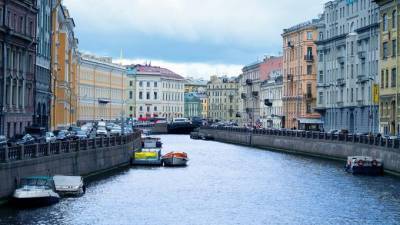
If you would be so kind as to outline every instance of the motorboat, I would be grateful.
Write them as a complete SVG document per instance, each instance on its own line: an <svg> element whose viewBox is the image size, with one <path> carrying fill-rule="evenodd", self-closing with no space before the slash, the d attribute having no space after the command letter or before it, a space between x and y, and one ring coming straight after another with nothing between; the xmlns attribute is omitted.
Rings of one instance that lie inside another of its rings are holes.
<svg viewBox="0 0 400 225"><path fill-rule="evenodd" d="M372 157L366 156L349 156L345 167L345 171L349 173L355 174L372 175L383 175L384 172L383 167L383 163L381 159L376 159Z"/></svg>
<svg viewBox="0 0 400 225"><path fill-rule="evenodd" d="M58 203L60 198L59 194L56 193L55 188L54 181L52 177L44 176L37 176L35 177L29 177L21 179L17 188L14 192L11 201L12 204L19 207L28 207L45 206L53 204Z"/></svg>
<svg viewBox="0 0 400 225"><path fill-rule="evenodd" d="M157 149L147 148L139 151L135 151L132 157L131 162L132 165L140 165L157 166L161 166L162 164L161 153L161 149Z"/></svg>
<svg viewBox="0 0 400 225"><path fill-rule="evenodd" d="M186 166L189 159L188 158L187 153L183 152L172 152L168 153L163 156L162 155L162 159L164 166L169 166L173 167L178 166Z"/></svg>
<svg viewBox="0 0 400 225"><path fill-rule="evenodd" d="M142 148L147 149L158 148L162 148L162 143L160 138L152 137L143 137L142 140Z"/></svg>
<svg viewBox="0 0 400 225"><path fill-rule="evenodd" d="M55 186L55 189L58 194L62 196L79 196L83 195L86 191L86 188L84 184L83 179L81 176L71 176L55 175L53 178Z"/></svg>

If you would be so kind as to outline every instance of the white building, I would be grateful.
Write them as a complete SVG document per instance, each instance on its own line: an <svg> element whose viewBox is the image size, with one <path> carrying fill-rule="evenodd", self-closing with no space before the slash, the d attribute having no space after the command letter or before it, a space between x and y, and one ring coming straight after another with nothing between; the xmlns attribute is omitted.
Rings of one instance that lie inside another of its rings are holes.
<svg viewBox="0 0 400 225"><path fill-rule="evenodd" d="M283 90L283 77L281 71L275 71L270 74L270 78L261 84L261 94L263 101L260 102L261 118L261 122L264 128L282 128L283 110L282 94Z"/></svg>
<svg viewBox="0 0 400 225"><path fill-rule="evenodd" d="M170 120L173 118L183 117L184 113L184 87L185 81L183 77L167 69L148 65L133 65L127 67L128 71L127 74L128 78L127 95L128 98L126 103L128 116L138 118L142 118L143 120L154 117L164 117Z"/></svg>

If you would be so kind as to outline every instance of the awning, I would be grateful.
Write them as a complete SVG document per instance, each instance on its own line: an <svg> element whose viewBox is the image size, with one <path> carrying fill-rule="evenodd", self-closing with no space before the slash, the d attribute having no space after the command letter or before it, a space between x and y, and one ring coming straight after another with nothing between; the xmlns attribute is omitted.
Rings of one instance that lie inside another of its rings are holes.
<svg viewBox="0 0 400 225"><path fill-rule="evenodd" d="M318 119L317 119L301 118L297 120L300 122L298 123L303 124L324 124L324 122L322 120Z"/></svg>

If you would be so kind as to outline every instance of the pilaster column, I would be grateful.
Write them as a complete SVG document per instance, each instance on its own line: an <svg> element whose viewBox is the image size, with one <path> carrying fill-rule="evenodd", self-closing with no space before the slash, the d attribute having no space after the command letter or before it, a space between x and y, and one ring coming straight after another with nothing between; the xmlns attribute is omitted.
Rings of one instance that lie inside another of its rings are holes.
<svg viewBox="0 0 400 225"><path fill-rule="evenodd" d="M9 97L10 105L9 103L10 109L13 105L13 100L12 102L13 98L13 94L12 96L13 90L13 82L14 84L13 79L14 78L10 77L10 84L9 93Z"/></svg>

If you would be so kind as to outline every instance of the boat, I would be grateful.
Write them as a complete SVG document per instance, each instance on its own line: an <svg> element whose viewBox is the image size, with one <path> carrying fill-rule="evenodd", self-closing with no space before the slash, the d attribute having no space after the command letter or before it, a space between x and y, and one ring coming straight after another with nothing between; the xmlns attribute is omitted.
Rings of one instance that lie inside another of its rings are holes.
<svg viewBox="0 0 400 225"><path fill-rule="evenodd" d="M162 148L162 143L160 138L152 137L143 137L142 140L142 148L148 149L151 148Z"/></svg>
<svg viewBox="0 0 400 225"><path fill-rule="evenodd" d="M143 149L139 151L135 151L131 159L131 165L140 165L157 166L161 166L162 164L161 153L161 149L152 149L146 148L148 149Z"/></svg>
<svg viewBox="0 0 400 225"><path fill-rule="evenodd" d="M81 176L72 176L54 175L53 178L55 186L55 189L58 194L62 196L79 196L83 195L86 191L86 188L84 184L83 179Z"/></svg>
<svg viewBox="0 0 400 225"><path fill-rule="evenodd" d="M182 152L171 152L167 154L163 156L162 155L162 159L164 166L172 166L170 167L179 166L185 166L187 165L187 161L189 161L187 154L188 153Z"/></svg>
<svg viewBox="0 0 400 225"><path fill-rule="evenodd" d="M377 159L367 156L349 156L346 163L345 170L346 172L354 174L371 175L375 176L378 175L383 175L384 171L383 167L383 163L381 159Z"/></svg>
<svg viewBox="0 0 400 225"><path fill-rule="evenodd" d="M12 204L19 207L30 207L45 206L54 204L59 202L60 196L56 193L55 188L54 181L52 177L44 176L37 176L33 177L22 178L19 183L18 188L14 192L11 201Z"/></svg>

